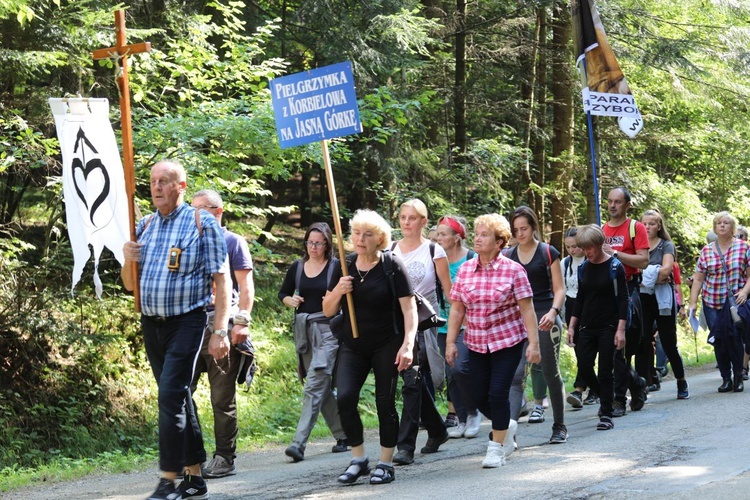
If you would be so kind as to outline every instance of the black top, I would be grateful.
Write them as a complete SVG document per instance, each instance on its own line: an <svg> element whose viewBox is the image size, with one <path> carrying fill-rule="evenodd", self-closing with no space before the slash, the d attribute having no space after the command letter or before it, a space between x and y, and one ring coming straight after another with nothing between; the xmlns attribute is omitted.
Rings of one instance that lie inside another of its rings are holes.
<svg viewBox="0 0 750 500"><path fill-rule="evenodd" d="M614 284L610 277L611 258L597 265L587 261L583 268L577 296L574 304L572 316L579 318L579 326L597 328L608 326L617 327L617 321L627 319L628 295L627 285L623 266L617 266L617 279L618 293L616 298L614 291Z"/></svg>
<svg viewBox="0 0 750 500"><path fill-rule="evenodd" d="M514 247L507 257L517 262L525 269L533 292L533 299L535 310L547 310L551 307L554 296L553 287L551 277L551 267L560 257L560 252L554 247L545 243L539 242L532 258L527 264L523 264L520 260L518 254L518 246ZM549 249L549 255L547 252L547 246Z"/></svg>
<svg viewBox="0 0 750 500"><path fill-rule="evenodd" d="M369 351L380 347L391 341L393 335L404 336L404 320L400 305L391 295L390 289L384 269L382 259L367 274L362 281L358 275L355 263L356 258L352 256L348 274L354 276L353 285L353 299L359 336L356 340L352 336L346 296L341 298L341 306L344 313L344 334L343 341L351 348L360 351ZM396 295L401 298L413 295L412 288L402 260L398 256L392 255ZM341 269L339 265L334 271L329 287L330 291L338 284L341 274ZM399 331L394 333L394 306L395 308L395 321Z"/></svg>
<svg viewBox="0 0 750 500"><path fill-rule="evenodd" d="M308 277L304 271L304 267L300 279L298 294L304 298L297 312L310 314L322 311L322 300L327 290L328 284L326 281L328 274L328 268L331 264L330 259L321 272L316 277ZM294 295L296 274L298 265L304 265L300 260L296 260L290 267L287 272L278 294L279 300L283 301L283 298ZM332 283L338 283L338 277L335 282L332 277Z"/></svg>

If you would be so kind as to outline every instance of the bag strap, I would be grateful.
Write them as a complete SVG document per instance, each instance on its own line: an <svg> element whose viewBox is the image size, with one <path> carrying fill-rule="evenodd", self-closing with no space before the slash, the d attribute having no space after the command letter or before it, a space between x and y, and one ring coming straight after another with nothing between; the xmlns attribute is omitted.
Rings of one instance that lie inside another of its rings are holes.
<svg viewBox="0 0 750 500"><path fill-rule="evenodd" d="M392 262L392 255L390 250L385 250L381 252L381 259L387 279L389 287L391 292L393 305L392 316L392 321L395 335L397 335L399 331L396 320L396 311L395 309L398 305L398 301L396 295L395 280Z"/></svg>
<svg viewBox="0 0 750 500"><path fill-rule="evenodd" d="M295 291L297 292L299 291L300 283L304 265L303 259L299 259L296 261L297 265L295 277Z"/></svg>
<svg viewBox="0 0 750 500"><path fill-rule="evenodd" d="M434 260L435 250L435 243L431 241L429 247L430 251L430 255L434 270L435 274L435 286L438 303L441 309L445 309L446 305L445 304L443 287L441 282L438 276L437 271L436 265Z"/></svg>
<svg viewBox="0 0 750 500"><path fill-rule="evenodd" d="M467 255L466 260L469 260L475 257L477 253L470 249L467 251Z"/></svg>
<svg viewBox="0 0 750 500"><path fill-rule="evenodd" d="M563 262L564 266L564 275L568 276L572 274L570 272L572 268L572 257L569 255L564 258Z"/></svg>

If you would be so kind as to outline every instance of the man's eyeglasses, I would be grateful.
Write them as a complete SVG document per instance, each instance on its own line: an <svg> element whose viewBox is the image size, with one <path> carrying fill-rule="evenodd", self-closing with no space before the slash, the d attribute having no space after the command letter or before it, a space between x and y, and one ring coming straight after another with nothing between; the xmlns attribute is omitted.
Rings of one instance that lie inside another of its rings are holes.
<svg viewBox="0 0 750 500"><path fill-rule="evenodd" d="M305 241L304 243L307 247L311 247L315 248L322 247L326 245L326 242L319 242L309 241Z"/></svg>

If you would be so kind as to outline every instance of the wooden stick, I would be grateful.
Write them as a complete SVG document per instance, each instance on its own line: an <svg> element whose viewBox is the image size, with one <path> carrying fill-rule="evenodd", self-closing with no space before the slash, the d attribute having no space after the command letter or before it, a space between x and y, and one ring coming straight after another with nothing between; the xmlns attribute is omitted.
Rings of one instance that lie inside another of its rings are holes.
<svg viewBox="0 0 750 500"><path fill-rule="evenodd" d="M333 219L337 241L342 272L342 276L348 276L348 267L346 264L346 256L344 248L342 231L335 188L330 159L327 141L323 140L321 143L325 167L326 176ZM355 312L354 308L353 297L351 293L347 293L346 297L351 323L353 338L359 338Z"/></svg>
<svg viewBox="0 0 750 500"><path fill-rule="evenodd" d="M135 222L135 207L134 203L135 189L135 182L130 101L130 94L128 76L127 55L151 51L150 41L131 45L126 45L125 16L125 10L116 10L115 15L115 23L116 43L115 47L95 50L92 54L94 60L103 59L117 56L119 69L117 79L119 94L119 101L121 113L121 126L123 157L123 164L128 205L130 236L131 241L137 241ZM134 286L133 293L136 312L140 312L140 295L138 271L138 263L134 261L131 265L131 270Z"/></svg>

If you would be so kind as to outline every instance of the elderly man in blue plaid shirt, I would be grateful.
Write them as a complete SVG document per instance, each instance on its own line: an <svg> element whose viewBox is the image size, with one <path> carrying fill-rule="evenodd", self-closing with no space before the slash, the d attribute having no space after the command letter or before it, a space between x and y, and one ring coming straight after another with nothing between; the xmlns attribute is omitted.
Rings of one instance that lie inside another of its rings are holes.
<svg viewBox="0 0 750 500"><path fill-rule="evenodd" d="M133 291L135 284L130 268L132 262L139 262L139 286L142 308L141 324L147 356L158 385L160 467L163 472L158 487L149 499L183 498L200 499L209 498L205 481L201 476L201 465L206 459L201 430L194 409L189 389L207 321L206 307L214 300L214 332L209 341L209 352L217 360L226 357L230 347L227 332L231 286L225 241L221 228L213 216L205 210L198 211L183 201L187 185L185 169L177 162L162 161L152 166L150 180L152 199L157 211L141 220L137 227L138 242L127 242L124 246L125 263L122 275L126 289ZM174 485L175 478L184 470L185 477L178 488ZM215 298L211 293L215 282Z"/></svg>

